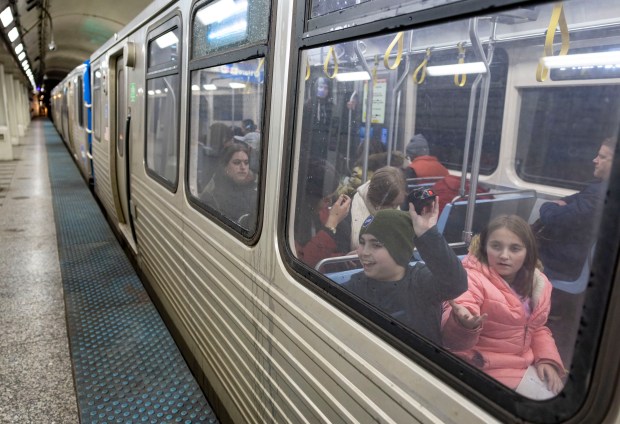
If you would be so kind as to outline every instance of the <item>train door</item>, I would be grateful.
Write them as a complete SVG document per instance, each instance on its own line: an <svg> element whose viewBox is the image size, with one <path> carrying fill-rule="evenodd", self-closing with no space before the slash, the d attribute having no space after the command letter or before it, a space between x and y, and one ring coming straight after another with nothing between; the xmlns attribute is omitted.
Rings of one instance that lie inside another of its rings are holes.
<svg viewBox="0 0 620 424"><path fill-rule="evenodd" d="M118 196L117 202L120 207L119 222L126 225L121 225L121 230L124 232L127 239L133 241L133 236L131 232L132 223L129 211L130 192L129 187L129 146L128 142L130 126L130 116L127 109L126 96L126 81L124 56L120 55L116 59L115 67L116 71L116 85L115 89L116 101L116 109L115 116L116 120L115 145L115 151L114 155L116 175L115 174L116 192Z"/></svg>

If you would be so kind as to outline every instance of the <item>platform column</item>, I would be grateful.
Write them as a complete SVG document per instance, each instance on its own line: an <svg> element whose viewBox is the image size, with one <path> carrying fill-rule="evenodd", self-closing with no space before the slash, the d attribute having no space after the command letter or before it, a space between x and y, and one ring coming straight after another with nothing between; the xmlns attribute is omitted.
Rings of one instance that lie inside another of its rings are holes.
<svg viewBox="0 0 620 424"><path fill-rule="evenodd" d="M16 107L16 100L14 86L14 79L11 74L5 73L5 83L7 104L8 118L8 125L10 133L10 141L12 145L19 145L19 137L17 116Z"/></svg>
<svg viewBox="0 0 620 424"><path fill-rule="evenodd" d="M13 156L12 145L10 137L10 131L8 125L8 106L6 84L6 80L4 70L4 66L0 63L0 160L13 160Z"/></svg>

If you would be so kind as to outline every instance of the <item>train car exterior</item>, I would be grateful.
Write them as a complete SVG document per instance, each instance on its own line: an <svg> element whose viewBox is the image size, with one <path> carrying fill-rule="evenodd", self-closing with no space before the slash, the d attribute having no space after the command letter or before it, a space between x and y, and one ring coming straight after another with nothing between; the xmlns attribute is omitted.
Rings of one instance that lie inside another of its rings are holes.
<svg viewBox="0 0 620 424"><path fill-rule="evenodd" d="M92 165L90 123L91 116L90 105L90 66L88 60L67 75L67 77L52 90L53 120L64 141L71 152L79 168L82 175L88 182L92 184Z"/></svg>
<svg viewBox="0 0 620 424"><path fill-rule="evenodd" d="M613 342L619 324L617 287L620 228L615 211L620 204L620 161L616 153L620 124L620 61L619 57L620 5L610 0L600 0L596 8L584 0L560 2L415 0L399 2L314 0L293 2L262 0L156 1L91 56L92 126L87 126L78 81L85 68L80 67L55 89L53 119L85 175L94 174L94 190L115 229L125 239L194 369L221 414L234 422L618 422L618 354ZM329 225L334 195L359 195L352 170L358 168L360 182L369 180L375 159L407 169L421 133L426 157L432 153L460 183L485 186L486 194L453 200L448 209L464 211L453 240L442 214L437 222L454 249L466 249L474 235L498 213L518 214L534 225L542 206L587 189L595 162L594 176L604 184L603 202L590 214L588 231L573 223L572 232L590 232L579 284L567 277L549 278L571 313L549 324L563 362L563 390L558 394L509 387L486 374L489 366L462 359L379 302L369 301L345 284L354 272L362 272L340 224ZM81 153L89 151L85 127L92 128L92 170ZM587 61L556 64L552 58Z"/></svg>

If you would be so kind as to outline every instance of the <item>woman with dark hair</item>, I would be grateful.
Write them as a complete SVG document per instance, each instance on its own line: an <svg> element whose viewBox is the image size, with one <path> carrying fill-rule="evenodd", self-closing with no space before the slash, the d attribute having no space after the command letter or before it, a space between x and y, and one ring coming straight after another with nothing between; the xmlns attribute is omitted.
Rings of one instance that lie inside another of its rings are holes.
<svg viewBox="0 0 620 424"><path fill-rule="evenodd" d="M534 368L533 377L537 377L541 386L547 390L546 398L558 393L563 387L564 367L551 332L546 325L550 309L551 285L547 278L540 270L536 241L528 223L516 215L495 218L483 232L471 242L469 255L462 261L468 275L468 291L450 303L443 316L443 342L445 347L508 387L517 390L529 366ZM534 397L531 393L518 391L527 396Z"/></svg>
<svg viewBox="0 0 620 424"><path fill-rule="evenodd" d="M231 220L251 230L255 227L255 221L251 218L256 216L257 204L257 194L255 177L249 167L249 153L247 147L241 144L233 143L225 148L220 158L220 163L216 172L201 194L201 199L208 205L214 208Z"/></svg>

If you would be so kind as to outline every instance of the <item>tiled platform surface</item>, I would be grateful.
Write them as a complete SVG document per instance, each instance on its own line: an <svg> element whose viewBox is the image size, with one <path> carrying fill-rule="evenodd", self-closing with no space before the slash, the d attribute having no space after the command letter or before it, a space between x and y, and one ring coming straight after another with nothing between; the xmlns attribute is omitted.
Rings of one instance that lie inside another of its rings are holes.
<svg viewBox="0 0 620 424"><path fill-rule="evenodd" d="M0 233L2 237L0 245L0 324L5 329L0 344L0 423L141 423L216 423L217 420L148 296L52 125L48 120L34 120L17 150L16 161L0 163Z"/></svg>

